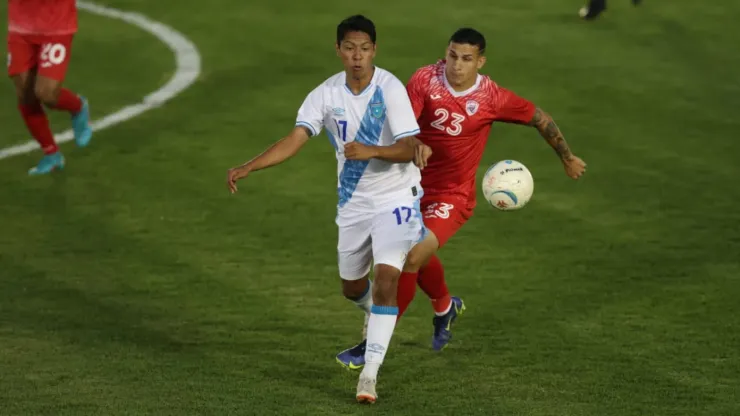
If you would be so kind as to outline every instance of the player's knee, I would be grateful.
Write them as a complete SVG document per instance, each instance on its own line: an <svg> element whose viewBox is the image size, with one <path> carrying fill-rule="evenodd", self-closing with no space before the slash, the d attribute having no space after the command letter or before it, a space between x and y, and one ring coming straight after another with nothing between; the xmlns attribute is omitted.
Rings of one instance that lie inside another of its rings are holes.
<svg viewBox="0 0 740 416"><path fill-rule="evenodd" d="M52 106L56 105L59 93L59 89L55 85L44 83L38 83L34 89L35 97L41 102L48 106Z"/></svg>
<svg viewBox="0 0 740 416"><path fill-rule="evenodd" d="M409 253L405 262L403 271L413 273L417 272L426 265L431 257L436 251L438 247L438 243L436 237L431 236L415 246Z"/></svg>
<svg viewBox="0 0 740 416"><path fill-rule="evenodd" d="M400 275L400 270L392 266L384 264L378 264L375 268L375 276L373 284L373 298L374 304L381 306L388 306L396 304L396 298L398 282Z"/></svg>
<svg viewBox="0 0 740 416"><path fill-rule="evenodd" d="M342 279L342 292L345 297L349 299L355 299L359 298L363 296L367 289L367 285L369 284L367 275L363 278L355 280L346 280Z"/></svg>
<svg viewBox="0 0 740 416"><path fill-rule="evenodd" d="M27 106L36 105L39 101L36 97L33 92L31 92L17 91L17 95L18 101L21 105Z"/></svg>
<svg viewBox="0 0 740 416"><path fill-rule="evenodd" d="M422 250L412 250L408 255L406 261L404 265L404 272L409 272L413 273L418 272L423 265L426 255Z"/></svg>
<svg viewBox="0 0 740 416"><path fill-rule="evenodd" d="M17 97L20 104L25 105L31 105L37 102L37 100L33 90L33 86L30 83L31 79L27 72L23 74L12 76L13 83L15 87Z"/></svg>

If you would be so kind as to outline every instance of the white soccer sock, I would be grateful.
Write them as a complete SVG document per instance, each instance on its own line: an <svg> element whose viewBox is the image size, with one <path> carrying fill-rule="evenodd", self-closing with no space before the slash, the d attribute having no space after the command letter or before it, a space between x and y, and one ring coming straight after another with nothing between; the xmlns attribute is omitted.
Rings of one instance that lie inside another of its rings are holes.
<svg viewBox="0 0 740 416"><path fill-rule="evenodd" d="M383 361L390 343L397 319L398 311L398 307L394 306L381 306L373 305L368 324L367 339L367 343L365 355L365 365L361 377L376 379L380 367Z"/></svg>
<svg viewBox="0 0 740 416"><path fill-rule="evenodd" d="M368 279L368 286L364 294L363 294L358 298L352 299L354 298L347 298L351 301L356 305L368 315L371 313L372 301L372 281Z"/></svg>

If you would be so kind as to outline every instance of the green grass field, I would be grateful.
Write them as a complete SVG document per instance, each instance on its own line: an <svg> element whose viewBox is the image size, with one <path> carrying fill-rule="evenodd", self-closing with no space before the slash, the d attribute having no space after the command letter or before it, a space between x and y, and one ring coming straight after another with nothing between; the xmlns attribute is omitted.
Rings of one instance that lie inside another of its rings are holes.
<svg viewBox="0 0 740 416"><path fill-rule="evenodd" d="M727 416L740 414L740 186L740 102L739 5L733 2L649 1L639 8L614 0L604 18L587 24L577 19L578 1L469 0L460 6L416 0L371 2L275 0L269 2L105 0L106 5L142 13L181 31L200 48L204 70L197 83L165 106L96 134L91 147L83 150L64 144L68 169L47 177L29 178L25 172L40 158L38 151L0 161L0 415L182 415L186 414L315 415L444 415ZM421 292L397 328L379 383L380 400L372 409L354 404L355 375L336 366L334 354L359 340L362 314L341 296L336 264L336 167L331 147L322 136L286 165L252 175L232 197L225 187L225 170L252 157L289 130L305 94L342 67L332 51L337 22L356 11L368 14L378 24L378 64L406 80L416 68L440 58L451 32L469 24L485 32L490 45L485 73L552 113L572 147L590 166L587 175L577 183L567 178L555 156L533 129L496 124L479 175L496 160L511 158L524 162L535 175L535 196L524 211L499 213L480 203L475 215L441 252L451 290L465 299L469 311L457 323L454 342L442 354L430 351L432 309ZM82 12L67 86L88 95L96 118L133 103L166 82L176 67L172 53L152 36L125 23ZM16 110L11 82L0 83L0 149L30 139ZM53 114L55 132L70 127L65 115Z"/></svg>

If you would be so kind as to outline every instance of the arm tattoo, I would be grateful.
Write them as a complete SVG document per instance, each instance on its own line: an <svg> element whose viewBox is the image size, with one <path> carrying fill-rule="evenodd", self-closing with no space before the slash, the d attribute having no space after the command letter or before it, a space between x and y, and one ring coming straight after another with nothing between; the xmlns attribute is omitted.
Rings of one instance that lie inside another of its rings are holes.
<svg viewBox="0 0 740 416"><path fill-rule="evenodd" d="M533 126L537 126L541 121L544 114L544 112L538 107L537 107L531 121L527 125Z"/></svg>
<svg viewBox="0 0 740 416"><path fill-rule="evenodd" d="M556 152L561 159L568 159L572 157L572 153L560 130L551 116L543 111L539 108L537 108L533 117L529 124L530 125L536 127L540 134Z"/></svg>

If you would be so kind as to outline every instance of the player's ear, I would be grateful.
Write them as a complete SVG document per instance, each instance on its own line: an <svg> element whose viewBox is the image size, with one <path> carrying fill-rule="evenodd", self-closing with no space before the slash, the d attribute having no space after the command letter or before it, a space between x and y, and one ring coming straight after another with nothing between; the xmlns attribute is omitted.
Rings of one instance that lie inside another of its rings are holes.
<svg viewBox="0 0 740 416"><path fill-rule="evenodd" d="M479 70L484 66L486 62L486 58L485 55L480 55L478 58L477 69L479 69Z"/></svg>
<svg viewBox="0 0 740 416"><path fill-rule="evenodd" d="M340 47L339 43L335 43L336 56L341 57Z"/></svg>

